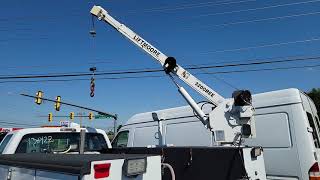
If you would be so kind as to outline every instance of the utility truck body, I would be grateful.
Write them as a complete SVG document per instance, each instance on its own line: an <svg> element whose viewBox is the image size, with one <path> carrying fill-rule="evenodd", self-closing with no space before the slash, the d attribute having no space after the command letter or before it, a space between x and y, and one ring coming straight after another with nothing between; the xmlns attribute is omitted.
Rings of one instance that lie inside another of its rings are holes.
<svg viewBox="0 0 320 180"><path fill-rule="evenodd" d="M255 109L254 117L256 122L256 138L244 138L244 144L250 146L263 146L266 171L269 179L295 179L308 180L310 176L314 178L319 175L318 163L319 151L319 137L320 123L314 103L308 96L296 89L286 89L253 95L253 106ZM128 120L122 127L112 143L113 147L140 146L155 146L159 144L159 140L158 123L152 117L152 113L156 113L162 122L163 135L162 138L166 145L171 146L215 146L215 142L210 132L204 128L189 106L185 106L175 108L137 114ZM206 114L212 111L213 106L203 105L203 109Z"/></svg>

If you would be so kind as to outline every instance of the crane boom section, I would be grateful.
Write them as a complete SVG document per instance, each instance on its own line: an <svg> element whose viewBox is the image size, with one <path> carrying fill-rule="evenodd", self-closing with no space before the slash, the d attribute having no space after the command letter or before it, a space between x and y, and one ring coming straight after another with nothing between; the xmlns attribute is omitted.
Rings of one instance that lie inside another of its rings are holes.
<svg viewBox="0 0 320 180"><path fill-rule="evenodd" d="M136 45L142 49L148 54L158 61L163 67L168 56L163 53L148 42L129 28L119 22L111 16L110 16L106 10L99 6L95 6L90 10L91 14L96 16L99 20L103 20L110 25ZM225 100L225 99L212 89L190 73L188 71L177 64L176 68L174 69L173 73L177 76L183 81L203 96L209 101L217 106Z"/></svg>

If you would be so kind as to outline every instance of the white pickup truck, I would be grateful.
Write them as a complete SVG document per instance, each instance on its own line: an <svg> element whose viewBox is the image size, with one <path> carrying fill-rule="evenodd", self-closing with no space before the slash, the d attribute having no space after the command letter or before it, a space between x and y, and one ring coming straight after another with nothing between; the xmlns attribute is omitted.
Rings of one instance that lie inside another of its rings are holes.
<svg viewBox="0 0 320 180"><path fill-rule="evenodd" d="M8 133L0 144L0 174L0 180L23 180L27 179L46 180L82 180L105 179L112 180L124 179L136 180L134 179L145 180L152 179L157 180L161 180L161 159L159 155L131 154L102 154L98 153L103 149L112 147L106 134L103 130L91 128L69 127L43 127L41 128L30 128L13 131ZM81 130L85 130L85 134L83 142L83 154L79 154L81 151Z"/></svg>

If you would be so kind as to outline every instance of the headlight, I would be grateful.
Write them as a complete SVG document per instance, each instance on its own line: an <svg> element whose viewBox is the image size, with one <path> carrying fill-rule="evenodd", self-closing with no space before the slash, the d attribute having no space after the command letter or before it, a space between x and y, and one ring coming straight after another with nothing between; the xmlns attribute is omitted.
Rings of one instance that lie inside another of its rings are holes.
<svg viewBox="0 0 320 180"><path fill-rule="evenodd" d="M146 158L138 158L134 159L126 159L124 163L123 170L125 175L127 176L131 176L138 175L142 174L146 172L147 160Z"/></svg>

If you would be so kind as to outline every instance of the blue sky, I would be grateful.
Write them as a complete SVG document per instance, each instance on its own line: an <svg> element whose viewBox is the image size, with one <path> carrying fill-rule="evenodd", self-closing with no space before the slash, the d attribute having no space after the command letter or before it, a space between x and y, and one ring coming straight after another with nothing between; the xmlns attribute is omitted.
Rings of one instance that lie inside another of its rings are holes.
<svg viewBox="0 0 320 180"><path fill-rule="evenodd" d="M205 1L183 0L159 1L148 0L130 1L126 0L94 1L57 1L41 0L28 1L16 0L1 2L0 11L0 76L34 74L89 72L89 67L96 66L98 71L105 72L133 69L160 68L159 64L123 37L107 24L95 21L97 37L93 39L89 34L92 22L89 12L93 4L101 5L113 16L136 32L167 55L175 57L180 65L185 66L196 64L223 64L234 61L245 62L256 59L298 56L319 56L320 0L302 0L296 1L280 0ZM89 96L90 77L80 77L89 79L84 81L17 83L5 83L0 79L0 95L2 100L0 126L11 126L2 122L21 123L37 125L47 124L47 117L38 117L52 112L56 115L67 115L71 112L80 112L81 110L63 106L60 112L55 112L52 103L47 102L39 106L31 99L20 96L19 93L35 94L38 90L42 90L48 99L60 95L64 101L119 114L119 124L124 122L135 113L186 105L174 86L167 77L111 80L96 80L96 90L94 99ZM306 91L319 86L319 67L286 70L220 74L214 75L195 75L201 80L225 97L230 97L234 89L220 79L222 79L240 89L248 89L255 93L294 87ZM318 60L254 66L212 69L209 72L312 65L320 64ZM105 129L112 126L111 120L95 120L91 122L85 119L84 124ZM204 99L186 85L181 83L197 101ZM54 124L59 122L62 118L54 118ZM145 74L145 76L162 75L158 74ZM202 71L191 71L195 74ZM56 78L60 80L68 78Z"/></svg>

